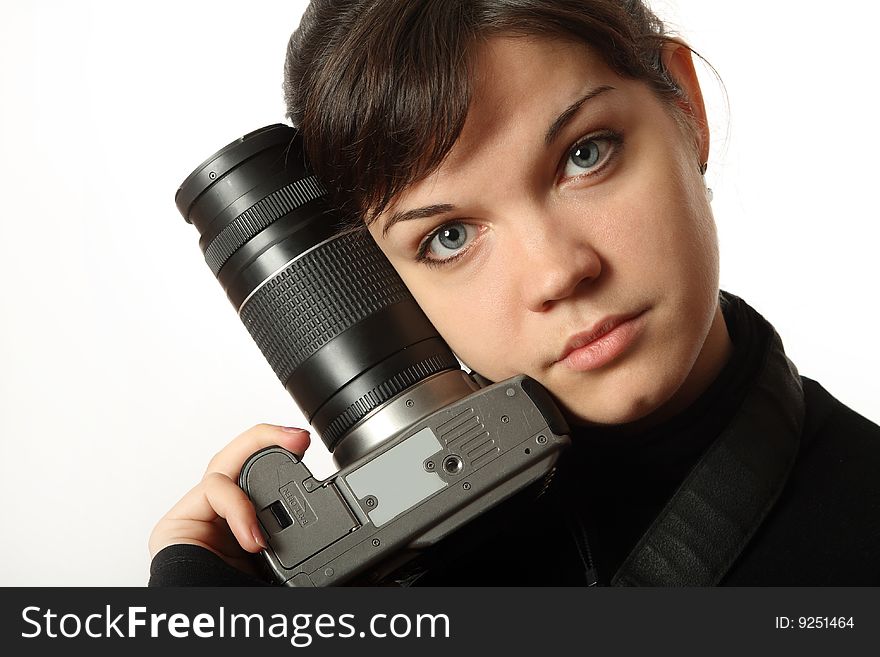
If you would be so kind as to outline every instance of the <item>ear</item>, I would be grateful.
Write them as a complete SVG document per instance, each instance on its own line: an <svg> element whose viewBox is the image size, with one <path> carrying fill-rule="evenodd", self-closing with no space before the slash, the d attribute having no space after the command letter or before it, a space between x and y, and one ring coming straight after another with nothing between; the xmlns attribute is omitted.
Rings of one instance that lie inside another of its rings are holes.
<svg viewBox="0 0 880 657"><path fill-rule="evenodd" d="M668 39L664 44L661 50L661 61L664 69L682 91L684 96L677 102L680 109L689 117L696 129L697 147L700 159L698 165L708 162L710 137L704 103L700 85L693 62L691 49L683 42L673 39Z"/></svg>

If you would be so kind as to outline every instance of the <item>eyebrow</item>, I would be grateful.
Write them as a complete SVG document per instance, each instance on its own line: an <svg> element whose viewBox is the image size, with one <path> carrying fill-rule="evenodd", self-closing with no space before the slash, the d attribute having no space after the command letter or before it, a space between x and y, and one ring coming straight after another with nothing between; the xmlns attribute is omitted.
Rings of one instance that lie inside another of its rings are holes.
<svg viewBox="0 0 880 657"><path fill-rule="evenodd" d="M395 212L386 222L383 228L382 233L383 240L387 235L388 231L396 224L403 221L428 218L439 214L443 214L451 212L455 210L456 206L446 203L441 203L401 212Z"/></svg>
<svg viewBox="0 0 880 657"><path fill-rule="evenodd" d="M589 91L579 99L573 103L558 116L548 129L545 135L545 144L549 147L558 136L562 129L566 126L585 103L608 91L616 90L611 85L603 85Z"/></svg>
<svg viewBox="0 0 880 657"><path fill-rule="evenodd" d="M555 119L546 132L544 140L548 147L553 143L563 129L572 119L584 104L602 94L615 88L608 85L603 85L589 91L569 106ZM441 214L452 212L457 209L453 204L441 203L400 212L393 213L385 223L382 232L383 240L392 227L398 223L411 220L429 218Z"/></svg>

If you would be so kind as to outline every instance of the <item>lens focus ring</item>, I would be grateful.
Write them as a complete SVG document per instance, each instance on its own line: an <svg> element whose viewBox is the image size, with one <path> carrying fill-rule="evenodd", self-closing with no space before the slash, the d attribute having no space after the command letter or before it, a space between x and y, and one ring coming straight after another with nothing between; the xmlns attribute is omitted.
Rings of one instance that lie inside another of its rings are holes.
<svg viewBox="0 0 880 657"><path fill-rule="evenodd" d="M293 261L254 292L241 308L240 317L282 383L286 382L296 368L328 342L358 322L388 306L413 297L367 233L360 231L345 234L321 244Z"/></svg>
<svg viewBox="0 0 880 657"><path fill-rule="evenodd" d="M216 275L228 259L244 244L276 220L310 201L320 197L327 193L314 176L300 180L297 180L276 191L249 208L224 228L211 243L205 251L205 259L213 274Z"/></svg>

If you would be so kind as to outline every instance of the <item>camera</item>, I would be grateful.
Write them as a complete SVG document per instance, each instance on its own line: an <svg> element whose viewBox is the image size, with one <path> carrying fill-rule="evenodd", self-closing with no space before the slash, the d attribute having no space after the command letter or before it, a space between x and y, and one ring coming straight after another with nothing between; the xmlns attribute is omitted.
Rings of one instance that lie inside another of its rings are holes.
<svg viewBox="0 0 880 657"><path fill-rule="evenodd" d="M252 501L269 541L263 556L276 582L292 586L324 586L380 582L401 568L474 533L496 510L536 498L549 484L561 454L570 441L566 422L544 387L524 374L495 383L465 371L366 230L348 227L308 164L299 130L278 123L247 134L209 157L184 180L174 197L179 212L200 231L200 246L206 261L273 370L329 450L339 470L323 481L316 479L296 455L276 446L254 453L243 465L238 483Z"/></svg>

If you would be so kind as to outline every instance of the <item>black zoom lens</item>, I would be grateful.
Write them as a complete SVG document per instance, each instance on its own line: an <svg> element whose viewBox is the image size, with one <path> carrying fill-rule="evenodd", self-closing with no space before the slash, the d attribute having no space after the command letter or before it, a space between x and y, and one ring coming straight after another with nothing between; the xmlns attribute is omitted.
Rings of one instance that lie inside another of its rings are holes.
<svg viewBox="0 0 880 657"><path fill-rule="evenodd" d="M427 388L399 405L421 415L470 391L458 382L467 375L366 230L341 230L340 216L328 205L323 187L306 166L301 138L295 129L279 124L257 130L226 146L199 166L179 187L174 201L182 215L199 230L202 253L265 357L338 463L352 461L389 436L389 432L411 420L398 410L373 421L373 429L361 428L383 408L423 382L454 371L455 382Z"/></svg>

